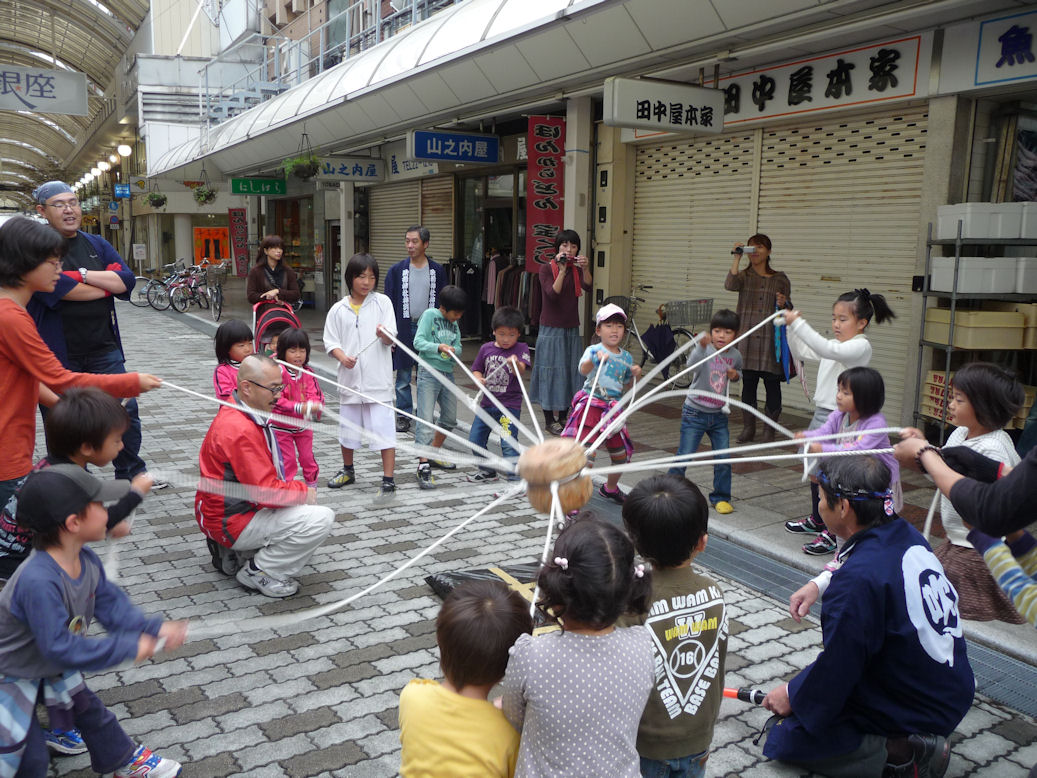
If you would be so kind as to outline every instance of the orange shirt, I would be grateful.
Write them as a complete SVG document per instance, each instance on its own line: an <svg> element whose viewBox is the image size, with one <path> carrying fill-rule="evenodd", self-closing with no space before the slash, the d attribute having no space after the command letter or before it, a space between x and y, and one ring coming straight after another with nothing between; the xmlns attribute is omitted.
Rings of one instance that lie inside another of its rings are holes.
<svg viewBox="0 0 1037 778"><path fill-rule="evenodd" d="M19 478L31 471L35 437L35 411L41 382L59 394L71 386L84 385L96 386L117 397L136 397L140 391L138 374L134 373L108 375L75 373L65 369L40 337L33 321L25 309L12 300L0 297L0 430L3 434L3 443L0 447L0 480Z"/></svg>

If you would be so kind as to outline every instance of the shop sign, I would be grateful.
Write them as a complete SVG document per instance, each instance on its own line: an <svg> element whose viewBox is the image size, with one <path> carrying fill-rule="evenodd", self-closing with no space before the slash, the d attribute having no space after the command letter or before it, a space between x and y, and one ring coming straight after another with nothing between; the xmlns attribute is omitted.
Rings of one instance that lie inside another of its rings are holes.
<svg viewBox="0 0 1037 778"><path fill-rule="evenodd" d="M19 67L3 63L0 67L0 110L45 113L86 116L88 112L86 75L82 73L58 70Z"/></svg>
<svg viewBox="0 0 1037 778"><path fill-rule="evenodd" d="M288 193L285 178L231 178L231 194L240 195L264 196L269 195L284 195Z"/></svg>
<svg viewBox="0 0 1037 778"><path fill-rule="evenodd" d="M612 77L604 81L603 121L605 125L661 131L701 134L718 134L724 129L724 93L717 89L649 79L631 79Z"/></svg>
<svg viewBox="0 0 1037 778"><path fill-rule="evenodd" d="M780 119L803 114L813 114L867 105L925 97L928 93L928 72L932 38L930 32L794 61L721 78L718 91L723 95L723 125L727 128L745 123ZM663 134L638 129L623 131L623 141L638 140Z"/></svg>
<svg viewBox="0 0 1037 778"><path fill-rule="evenodd" d="M234 261L235 273L237 277L247 277L249 260L247 241L247 217L245 208L229 208L228 213L229 230L232 254Z"/></svg>
<svg viewBox="0 0 1037 778"><path fill-rule="evenodd" d="M389 181L400 181L429 176L439 174L439 163L414 160L407 157L406 151L403 141L384 151L387 168L387 177Z"/></svg>
<svg viewBox="0 0 1037 778"><path fill-rule="evenodd" d="M381 182L385 176L385 164L383 160L369 157L320 157L320 169L315 179L320 181L374 183Z"/></svg>
<svg viewBox="0 0 1037 778"><path fill-rule="evenodd" d="M1034 46L1034 34L1037 30L1037 10L953 26L945 31L939 88L941 93L948 94L1000 84L1037 79L1037 51Z"/></svg>
<svg viewBox="0 0 1037 778"><path fill-rule="evenodd" d="M496 135L422 130L410 130L407 136L407 156L413 160L442 161L457 163L495 163L499 161L500 148L499 139Z"/></svg>
<svg viewBox="0 0 1037 778"><path fill-rule="evenodd" d="M526 272L538 272L541 265L549 263L554 256L554 237L564 225L564 183L565 121L564 117L530 116L528 120L527 147L526 235Z"/></svg>
<svg viewBox="0 0 1037 778"><path fill-rule="evenodd" d="M127 199L131 198L130 184L115 183L114 186L114 195L116 199Z"/></svg>

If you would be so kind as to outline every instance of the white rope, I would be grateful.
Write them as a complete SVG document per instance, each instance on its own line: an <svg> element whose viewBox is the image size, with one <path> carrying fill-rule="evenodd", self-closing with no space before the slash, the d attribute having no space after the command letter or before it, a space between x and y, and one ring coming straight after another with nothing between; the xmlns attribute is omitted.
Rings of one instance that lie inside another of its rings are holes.
<svg viewBox="0 0 1037 778"><path fill-rule="evenodd" d="M464 520L438 539L405 562L362 590L335 602L290 614L242 619L205 619L189 629L188 640L197 640L257 630L274 630L324 616L339 610L397 577L433 551L462 529L491 510L525 489L525 482L520 482L512 488L468 518Z"/></svg>
<svg viewBox="0 0 1037 778"><path fill-rule="evenodd" d="M576 436L577 441L581 440L582 433L594 396L601 373L609 357L607 354L600 359L597 370L591 384L590 388Z"/></svg>
<svg viewBox="0 0 1037 778"><path fill-rule="evenodd" d="M541 558L541 567L547 564L550 551L554 525L556 516L560 527L564 521L559 495L559 483L557 480L550 482L551 504L547 524L547 531ZM536 604L539 594L539 584L537 581L533 591L530 612L531 617L535 617L536 609Z"/></svg>
<svg viewBox="0 0 1037 778"><path fill-rule="evenodd" d="M378 400L350 387L340 384L334 380L302 368L296 368L288 363L274 359L277 363L297 369L315 378L359 397L367 402L387 408L399 415L409 418L417 423L426 424L434 430L480 454L491 460L490 464L505 463L502 469L507 469L507 461L476 445L465 438L442 428L430 421L426 421L411 413L394 407L391 403ZM339 416L339 421L356 429L357 425L351 425ZM396 447L405 449L407 445L400 445L397 438ZM434 455L438 459L442 454L442 449ZM430 458L422 454L423 458Z"/></svg>
<svg viewBox="0 0 1037 778"><path fill-rule="evenodd" d="M688 461L683 464L690 466L702 466L729 465L741 463L793 460L798 460L805 456L802 452L788 454L775 454L770 456L722 458ZM640 462L593 469L586 468L582 471L584 475L600 475L612 473L626 473L657 469L659 463ZM895 450L891 447L878 449L864 450L851 449L824 453L824 458L836 457L890 454Z"/></svg>
<svg viewBox="0 0 1037 778"><path fill-rule="evenodd" d="M941 496L941 492L937 489L934 494L926 516L922 533L927 542L929 543L932 524L937 505Z"/></svg>
<svg viewBox="0 0 1037 778"><path fill-rule="evenodd" d="M530 415L531 422L536 433L539 444L545 441L544 433L541 429L538 421L530 398L520 375L519 385L523 396L524 403Z"/></svg>
<svg viewBox="0 0 1037 778"><path fill-rule="evenodd" d="M663 380L659 385L646 393L641 400L642 405L657 394L661 393L667 385L677 380L680 376L694 371L707 362L726 350L731 348L758 329L770 323L774 319L782 315L782 311L776 311L756 325L713 353L706 356L698 362L683 369L672 376ZM589 448L589 453L594 451L618 429L624 424L630 413L624 412L613 418L611 422L603 428L599 436ZM669 364L676 355L692 347L696 342L693 338L678 349L659 365L643 380L647 381L654 377L660 369ZM630 392L618 401L614 409L620 408L629 401Z"/></svg>

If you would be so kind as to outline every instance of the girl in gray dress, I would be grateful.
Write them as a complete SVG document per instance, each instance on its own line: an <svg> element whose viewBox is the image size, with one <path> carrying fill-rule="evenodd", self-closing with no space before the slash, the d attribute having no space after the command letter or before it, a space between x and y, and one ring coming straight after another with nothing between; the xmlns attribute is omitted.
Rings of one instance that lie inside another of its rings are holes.
<svg viewBox="0 0 1037 778"><path fill-rule="evenodd" d="M639 778L640 772L636 741L639 722L654 681L652 636L643 626L620 628L614 624L622 613L646 614L650 601L651 573L635 562L633 544L619 528L601 520L579 517L558 534L552 561L543 566L537 579L542 596L536 605L560 624L562 630L538 636L521 635L512 650L504 681L503 711L510 722L522 733L515 776L609 776L613 778Z"/></svg>

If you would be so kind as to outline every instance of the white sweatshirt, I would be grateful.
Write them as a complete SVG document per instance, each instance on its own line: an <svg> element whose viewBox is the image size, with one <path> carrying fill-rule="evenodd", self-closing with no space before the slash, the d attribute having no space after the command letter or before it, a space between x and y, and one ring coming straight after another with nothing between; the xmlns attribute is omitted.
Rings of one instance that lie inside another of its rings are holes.
<svg viewBox="0 0 1037 778"><path fill-rule="evenodd" d="M868 365L872 354L871 344L863 333L857 335L847 341L842 342L836 339L826 339L812 328L801 316L795 320L788 328L790 352L798 359L811 359L819 362L814 398L815 406L829 410L836 410L837 377L847 368Z"/></svg>

